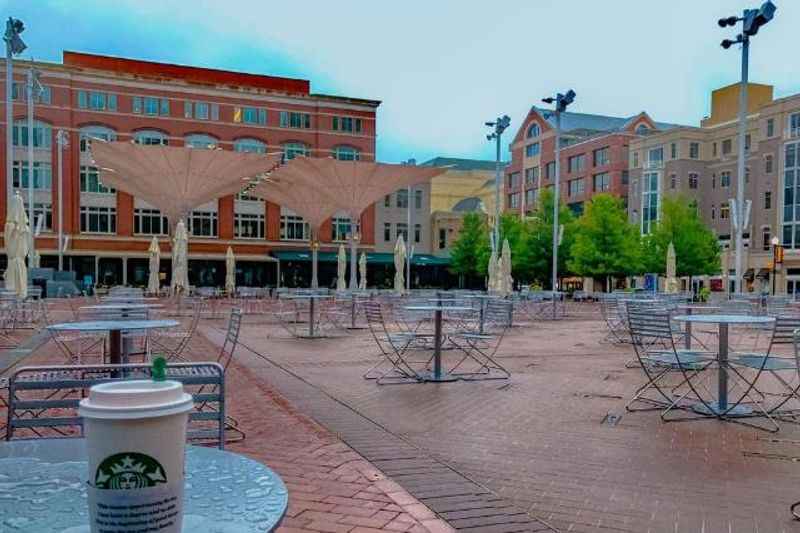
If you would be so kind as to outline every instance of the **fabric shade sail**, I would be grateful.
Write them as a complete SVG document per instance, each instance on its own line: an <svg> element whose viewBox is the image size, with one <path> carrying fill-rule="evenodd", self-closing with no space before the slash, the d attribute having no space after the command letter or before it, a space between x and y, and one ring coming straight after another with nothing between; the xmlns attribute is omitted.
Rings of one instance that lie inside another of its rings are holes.
<svg viewBox="0 0 800 533"><path fill-rule="evenodd" d="M212 149L203 149L157 145L141 145L131 142L109 142L98 139L91 139L91 153L94 164L100 169L100 178L104 185L112 187L146 201L156 207L169 219L172 226L193 209L203 204L228 195L239 193L253 180L272 171L280 164L280 154L265 154Z"/></svg>

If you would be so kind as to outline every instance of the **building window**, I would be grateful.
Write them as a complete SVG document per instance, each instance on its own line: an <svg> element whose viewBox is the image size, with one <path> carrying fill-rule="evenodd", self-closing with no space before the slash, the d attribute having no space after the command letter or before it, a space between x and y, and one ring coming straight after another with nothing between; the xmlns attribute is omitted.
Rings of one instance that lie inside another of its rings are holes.
<svg viewBox="0 0 800 533"><path fill-rule="evenodd" d="M730 208L729 204L725 203L720 206L719 214L721 220L725 220L729 219L730 209Z"/></svg>
<svg viewBox="0 0 800 533"><path fill-rule="evenodd" d="M637 168L639 165L638 151L637 153L635 150L632 154L632 166L633 168Z"/></svg>
<svg viewBox="0 0 800 533"><path fill-rule="evenodd" d="M732 151L732 139L726 139L722 141L722 153L723 155L727 155L731 153Z"/></svg>
<svg viewBox="0 0 800 533"><path fill-rule="evenodd" d="M396 230L395 234L397 239L402 235L404 242L408 243L408 227L406 223L396 223Z"/></svg>
<svg viewBox="0 0 800 533"><path fill-rule="evenodd" d="M440 228L439 231L438 245L438 249L442 250L446 248L447 246L447 230L444 228Z"/></svg>
<svg viewBox="0 0 800 533"><path fill-rule="evenodd" d="M332 129L335 131L339 131L353 133L360 133L362 130L362 119L358 118L350 117L334 116L332 120Z"/></svg>
<svg viewBox="0 0 800 533"><path fill-rule="evenodd" d="M415 224L414 227L414 239L415 243L420 243L421 241L421 233L422 229L421 228L421 224Z"/></svg>
<svg viewBox="0 0 800 533"><path fill-rule="evenodd" d="M712 204L711 209L711 220L715 220L716 218L716 209L715 205Z"/></svg>
<svg viewBox="0 0 800 533"><path fill-rule="evenodd" d="M351 219L348 217L335 217L331 219L331 239L335 242L342 242L347 241L348 237L353 231L352 227L353 225ZM358 232L358 225L356 225L355 232Z"/></svg>
<svg viewBox="0 0 800 533"><path fill-rule="evenodd" d="M711 180L712 189L715 189L716 187L716 174L714 173L712 173L712 182Z"/></svg>
<svg viewBox="0 0 800 533"><path fill-rule="evenodd" d="M519 187L521 183L520 182L521 178L519 172L515 172L510 174L509 174L507 179L508 181L508 187L513 189Z"/></svg>
<svg viewBox="0 0 800 533"><path fill-rule="evenodd" d="M148 97L134 96L132 108L133 113L142 114L150 116L169 116L170 112L170 106L168 98Z"/></svg>
<svg viewBox="0 0 800 533"><path fill-rule="evenodd" d="M585 181L583 177L578 179L570 180L568 183L568 196L574 196L579 195L584 193L585 189Z"/></svg>
<svg viewBox="0 0 800 533"><path fill-rule="evenodd" d="M384 207L391 207L391 196L392 195L388 194L384 197Z"/></svg>
<svg viewBox="0 0 800 533"><path fill-rule="evenodd" d="M712 145L712 155L713 157L717 157L717 142L713 142Z"/></svg>
<svg viewBox="0 0 800 533"><path fill-rule="evenodd" d="M143 145L167 145L169 144L167 136L161 132L153 130L142 130L134 134L135 143Z"/></svg>
<svg viewBox="0 0 800 533"><path fill-rule="evenodd" d="M98 233L111 234L116 233L116 207L111 207L80 206L80 231L83 233Z"/></svg>
<svg viewBox="0 0 800 533"><path fill-rule="evenodd" d="M555 162L548 162L545 167L545 176L547 180L553 180L555 177Z"/></svg>
<svg viewBox="0 0 800 533"><path fill-rule="evenodd" d="M783 213L782 241L784 246L788 248L800 248L800 143L792 143L785 146L784 182Z"/></svg>
<svg viewBox="0 0 800 533"><path fill-rule="evenodd" d="M265 108L250 107L244 106L246 107L234 107L233 122L254 125L266 125L267 121L267 113Z"/></svg>
<svg viewBox="0 0 800 533"><path fill-rule="evenodd" d="M526 184L533 184L537 182L539 177L539 166L525 169L525 180Z"/></svg>
<svg viewBox="0 0 800 533"><path fill-rule="evenodd" d="M730 187L730 178L731 176L729 171L724 171L720 173L720 185L722 188L726 188Z"/></svg>
<svg viewBox="0 0 800 533"><path fill-rule="evenodd" d="M280 111L280 127L286 128L305 129L311 129L311 115L307 113L294 112Z"/></svg>
<svg viewBox="0 0 800 533"><path fill-rule="evenodd" d="M688 177L689 179L689 189L697 189L699 185L699 178L697 173L689 173Z"/></svg>
<svg viewBox="0 0 800 533"><path fill-rule="evenodd" d="M762 227L762 250L767 251L771 250L771 231L769 227Z"/></svg>
<svg viewBox="0 0 800 533"><path fill-rule="evenodd" d="M520 193L513 193L508 195L508 207L514 209L515 209L519 208L520 204Z"/></svg>
<svg viewBox="0 0 800 533"><path fill-rule="evenodd" d="M651 168L659 168L663 166L663 155L664 151L662 146L657 148L653 148L648 151L648 160L647 165Z"/></svg>
<svg viewBox="0 0 800 533"><path fill-rule="evenodd" d="M745 150L748 151L750 150L751 146L751 136L750 134L746 134L745 137Z"/></svg>
<svg viewBox="0 0 800 533"><path fill-rule="evenodd" d="M291 214L287 214L285 215L281 215L280 230L280 238L283 240L290 240L303 241L308 240L310 234L309 225L304 221L303 217Z"/></svg>
<svg viewBox="0 0 800 533"><path fill-rule="evenodd" d="M141 235L167 235L169 229L167 217L163 216L158 209L135 208L134 211L134 234Z"/></svg>
<svg viewBox="0 0 800 533"><path fill-rule="evenodd" d="M585 155L581 154L581 155L572 156L568 158L568 171L569 173L582 171L585 167Z"/></svg>
<svg viewBox="0 0 800 533"><path fill-rule="evenodd" d="M624 186L629 184L629 171L627 170L623 170L621 174L621 182Z"/></svg>
<svg viewBox="0 0 800 533"><path fill-rule="evenodd" d="M356 161L360 159L360 155L359 151L355 148L348 146L337 146L332 151L334 158L338 160L349 161Z"/></svg>
<svg viewBox="0 0 800 533"><path fill-rule="evenodd" d="M185 137L185 146L195 149L214 149L217 145L218 140L208 134L192 134Z"/></svg>
<svg viewBox="0 0 800 533"><path fill-rule="evenodd" d="M670 188L674 190L677 186L677 175L673 173L671 174L670 175Z"/></svg>
<svg viewBox="0 0 800 533"><path fill-rule="evenodd" d="M800 137L800 113L795 113L790 115L789 122L789 132L791 138Z"/></svg>
<svg viewBox="0 0 800 533"><path fill-rule="evenodd" d="M642 177L642 203L641 207L642 217L642 234L649 234L653 229L658 218L659 204L659 173L654 172L644 173Z"/></svg>
<svg viewBox="0 0 800 533"><path fill-rule="evenodd" d="M698 142L690 142L689 145L689 158L692 159L699 159L699 150L700 146Z"/></svg>
<svg viewBox="0 0 800 533"><path fill-rule="evenodd" d="M395 206L398 208L408 208L408 189L401 189L396 192L396 202Z"/></svg>
<svg viewBox="0 0 800 533"><path fill-rule="evenodd" d="M97 111L117 111L117 94L95 91L82 91L78 91L78 107L81 109L89 109Z"/></svg>
<svg viewBox="0 0 800 533"><path fill-rule="evenodd" d="M771 191L765 191L764 194L764 209L767 210L771 209Z"/></svg>
<svg viewBox="0 0 800 533"><path fill-rule="evenodd" d="M14 82L12 86L12 100L20 102L27 102L27 87L25 82ZM34 93L34 102L41 104L52 104L52 89L48 86L41 86L41 91Z"/></svg>
<svg viewBox="0 0 800 533"><path fill-rule="evenodd" d="M774 118L771 118L767 120L766 129L766 137L773 137L774 135Z"/></svg>
<svg viewBox="0 0 800 533"><path fill-rule="evenodd" d="M113 194L116 192L114 188L104 186L99 179L99 172L98 167L81 165L80 168L80 192L106 194Z"/></svg>
<svg viewBox="0 0 800 533"><path fill-rule="evenodd" d="M304 143L294 142L283 144L283 159L287 161L293 159L298 156L307 156L309 151L307 147Z"/></svg>
<svg viewBox="0 0 800 533"><path fill-rule="evenodd" d="M772 154L768 154L764 156L765 169L765 173L770 175L773 171L774 158Z"/></svg>
<svg viewBox="0 0 800 533"><path fill-rule="evenodd" d="M52 133L51 126L41 121L33 120L33 147L36 149L51 149ZM28 127L27 120L16 120L14 124L12 132L14 146L28 146Z"/></svg>
<svg viewBox="0 0 800 533"><path fill-rule="evenodd" d="M88 126L80 130L79 142L80 152L87 152L92 138L96 138L108 141L112 141L116 140L116 134L113 129L101 126Z"/></svg>
<svg viewBox="0 0 800 533"><path fill-rule="evenodd" d="M593 166L602 166L607 164L610 162L609 155L609 147L604 147L593 151Z"/></svg>
<svg viewBox="0 0 800 533"><path fill-rule="evenodd" d="M265 214L258 214L235 213L234 226L234 234L236 238L247 239L264 239L265 235Z"/></svg>
<svg viewBox="0 0 800 533"><path fill-rule="evenodd" d="M594 192L599 192L608 191L610 188L610 175L606 172L601 173L593 175L593 188Z"/></svg>
<svg viewBox="0 0 800 533"><path fill-rule="evenodd" d="M266 153L267 145L258 139L246 138L235 140L233 145L234 151L239 152L262 153Z"/></svg>
<svg viewBox="0 0 800 533"><path fill-rule="evenodd" d="M526 157L531 157L536 156L540 154L540 143L536 142L526 146L525 153L526 153Z"/></svg>
<svg viewBox="0 0 800 533"><path fill-rule="evenodd" d="M415 189L414 191L415 209L420 210L418 209L422 209L423 191L420 189Z"/></svg>
<svg viewBox="0 0 800 533"><path fill-rule="evenodd" d="M209 120L219 121L219 105L215 103L184 101L184 118L202 120Z"/></svg>
<svg viewBox="0 0 800 533"><path fill-rule="evenodd" d="M536 203L537 193L537 189L527 189L525 193L526 210L531 210L533 205Z"/></svg>
<svg viewBox="0 0 800 533"><path fill-rule="evenodd" d="M218 216L217 212L205 211L192 211L188 219L188 230L191 235L201 237L216 237L218 229Z"/></svg>
<svg viewBox="0 0 800 533"><path fill-rule="evenodd" d="M47 162L35 162L33 164L33 188L39 190L50 190L52 186L52 170L51 163ZM28 189L30 185L29 178L29 161L13 161L12 174L12 184L14 188L19 188Z"/></svg>
<svg viewBox="0 0 800 533"><path fill-rule="evenodd" d="M673 159L677 159L678 157L678 150L677 143L671 143L670 148L670 158Z"/></svg>
<svg viewBox="0 0 800 533"><path fill-rule="evenodd" d="M540 127L537 123L533 123L529 127L527 131L527 138L535 138L540 136Z"/></svg>
<svg viewBox="0 0 800 533"><path fill-rule="evenodd" d="M391 241L391 223L387 222L385 223L384 224L384 232L383 239L386 243Z"/></svg>
<svg viewBox="0 0 800 533"><path fill-rule="evenodd" d="M34 213L33 215L34 219L32 223L33 227L37 229L41 217L43 220L41 227L42 231L52 231L53 227L53 222L52 203L38 203L34 202Z"/></svg>

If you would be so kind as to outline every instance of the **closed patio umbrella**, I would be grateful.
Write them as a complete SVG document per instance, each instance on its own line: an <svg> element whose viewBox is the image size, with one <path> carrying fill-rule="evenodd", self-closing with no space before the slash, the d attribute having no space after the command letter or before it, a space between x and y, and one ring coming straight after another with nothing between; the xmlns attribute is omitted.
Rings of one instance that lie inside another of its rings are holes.
<svg viewBox="0 0 800 533"><path fill-rule="evenodd" d="M395 268L394 287L395 292L400 295L404 294L405 289L404 272L406 256L406 249L403 237L401 234L397 240L394 250L394 264Z"/></svg>
<svg viewBox="0 0 800 533"><path fill-rule="evenodd" d="M500 286L500 291L503 296L507 296L511 294L513 286L513 279L511 273L512 269L511 258L511 252L508 239L505 239L503 243L502 250L500 267L498 270L500 275L499 277L501 288Z"/></svg>
<svg viewBox="0 0 800 533"><path fill-rule="evenodd" d="M226 269L225 288L226 292L229 296L235 294L236 276L236 264L234 252L230 246L228 246L226 254Z"/></svg>
<svg viewBox="0 0 800 533"><path fill-rule="evenodd" d="M665 292L670 293L678 293L678 281L676 277L676 255L674 246L672 242L670 242L667 253L666 262L666 283Z"/></svg>
<svg viewBox="0 0 800 533"><path fill-rule="evenodd" d="M366 290L367 286L367 259L366 254L362 251L359 261L359 277L360 275L359 284L359 290Z"/></svg>
<svg viewBox="0 0 800 533"><path fill-rule="evenodd" d="M345 278L346 274L346 254L344 246L340 244L337 257L337 291L341 292L346 290L346 282Z"/></svg>
<svg viewBox="0 0 800 533"><path fill-rule="evenodd" d="M147 292L150 294L158 294L160 287L159 271L160 267L160 247L156 236L153 236L148 250L149 256L149 271Z"/></svg>
<svg viewBox="0 0 800 533"><path fill-rule="evenodd" d="M14 291L19 298L27 298L28 281L27 268L25 262L25 258L28 254L29 249L30 229L28 225L28 219L22 198L17 192L12 198L5 226L5 244L8 261L5 277L6 290Z"/></svg>
<svg viewBox="0 0 800 533"><path fill-rule="evenodd" d="M498 258L496 250L493 249L490 258L488 262L488 272L487 291L492 293L497 291L497 276Z"/></svg>
<svg viewBox="0 0 800 533"><path fill-rule="evenodd" d="M188 236L184 222L180 220L177 225L175 231L172 248L172 281L171 286L174 293L186 293L189 287L188 276Z"/></svg>

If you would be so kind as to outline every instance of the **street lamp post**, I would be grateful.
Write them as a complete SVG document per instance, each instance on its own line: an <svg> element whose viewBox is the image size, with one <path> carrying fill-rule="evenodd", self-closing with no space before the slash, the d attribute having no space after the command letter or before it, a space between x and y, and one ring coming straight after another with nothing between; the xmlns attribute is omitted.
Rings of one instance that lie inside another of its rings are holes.
<svg viewBox="0 0 800 533"><path fill-rule="evenodd" d="M571 89L565 94L558 93L555 97L544 98L542 101L549 104L556 104L554 113L555 117L555 159L553 227L552 276L551 282L552 286L553 319L557 318L558 274L558 250L561 231L559 225L560 193L560 155L561 113L573 102L576 95L575 91Z"/></svg>
<svg viewBox="0 0 800 533"><path fill-rule="evenodd" d="M501 161L501 137L503 132L507 129L510 124L510 117L506 114L492 122L485 122L486 126L494 128L493 132L487 135L487 140L496 140L496 146L495 185L495 219L494 223L492 245L494 250L499 254L500 244L499 240L500 236L500 231L501 193L502 179L501 172L502 168Z"/></svg>
<svg viewBox="0 0 800 533"><path fill-rule="evenodd" d="M738 34L735 40L726 39L722 41L721 46L727 50L734 44L741 44L741 78L739 95L738 130L737 190L735 207L738 223L736 229L735 272L735 289L737 293L742 292L743 233L746 222L744 201L746 142L747 113L748 101L747 88L749 73L749 51L750 37L756 35L760 27L768 23L774 16L776 8L772 1L768 0L758 9L744 9L742 17L731 16L718 20L718 25L723 28L736 25L740 20L743 24L742 33Z"/></svg>
<svg viewBox="0 0 800 533"><path fill-rule="evenodd" d="M25 28L22 21L9 17L6 23L6 30L4 36L4 40L6 44L6 154L6 193L7 209L10 204L13 192L12 181L11 177L13 173L13 93L13 56L21 54L27 47L20 37Z"/></svg>
<svg viewBox="0 0 800 533"><path fill-rule="evenodd" d="M58 130L56 139L58 150L57 158L58 164L58 245L58 270L63 271L63 254L64 250L63 233L63 208L64 204L63 199L63 150L69 146L69 138L68 133L64 130Z"/></svg>
<svg viewBox="0 0 800 533"><path fill-rule="evenodd" d="M780 253L780 240L777 236L773 236L771 240L773 256L771 278L772 276L772 287L771 292L774 297L776 290L776 278L778 261Z"/></svg>

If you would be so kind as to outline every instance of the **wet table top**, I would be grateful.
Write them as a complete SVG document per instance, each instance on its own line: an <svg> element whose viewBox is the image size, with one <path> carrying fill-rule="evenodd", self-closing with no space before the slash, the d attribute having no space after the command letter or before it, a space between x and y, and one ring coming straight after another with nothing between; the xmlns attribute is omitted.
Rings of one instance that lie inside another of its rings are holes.
<svg viewBox="0 0 800 533"><path fill-rule="evenodd" d="M54 324L46 327L50 330L61 331L93 331L138 330L155 329L177 327L180 322L173 320L102 320L98 321L84 321Z"/></svg>
<svg viewBox="0 0 800 533"><path fill-rule="evenodd" d="M694 314L692 315L678 315L673 317L674 320L682 322L708 323L713 324L731 324L754 325L759 325L771 323L775 321L775 317L744 315L714 314Z"/></svg>
<svg viewBox="0 0 800 533"><path fill-rule="evenodd" d="M86 482L87 469L84 439L40 439L0 443L0 531L21 531L43 533L89 533ZM275 529L285 513L288 501L288 492L281 478L266 466L237 454L206 447L186 446L186 484L183 531L194 533L261 533Z"/></svg>

